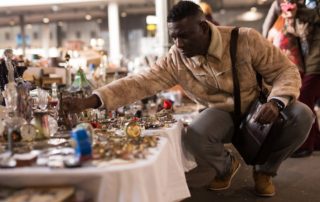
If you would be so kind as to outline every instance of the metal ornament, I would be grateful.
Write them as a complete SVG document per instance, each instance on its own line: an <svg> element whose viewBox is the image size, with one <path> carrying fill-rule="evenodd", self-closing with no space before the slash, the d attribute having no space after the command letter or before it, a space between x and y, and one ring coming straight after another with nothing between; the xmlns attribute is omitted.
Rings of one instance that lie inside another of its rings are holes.
<svg viewBox="0 0 320 202"><path fill-rule="evenodd" d="M137 121L130 121L132 122L128 122L125 126L124 131L125 129L125 133L127 136L135 138L140 136L141 134L141 127Z"/></svg>

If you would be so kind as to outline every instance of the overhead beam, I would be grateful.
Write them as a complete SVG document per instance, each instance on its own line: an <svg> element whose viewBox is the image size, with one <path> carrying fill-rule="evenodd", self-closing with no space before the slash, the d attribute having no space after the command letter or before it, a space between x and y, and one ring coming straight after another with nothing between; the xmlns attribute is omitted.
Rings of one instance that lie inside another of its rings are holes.
<svg viewBox="0 0 320 202"><path fill-rule="evenodd" d="M135 1L129 0L44 0L30 0L26 1L16 0L12 0L8 1L1 1L0 8L3 7L7 8L10 7L16 7L33 6L50 5L54 5L73 4L79 4L103 3L115 3L119 4L140 3L144 3L147 1L145 0L133 0Z"/></svg>
<svg viewBox="0 0 320 202"><path fill-rule="evenodd" d="M42 23L43 16L44 17L50 18L50 22L69 21L85 20L85 15L89 12L84 11L80 11L78 12L71 12L55 13L51 13L46 15L42 14L38 14L26 15L24 17L24 23L27 24L33 24ZM19 24L19 19L18 15L13 17L1 17L0 20L0 26L11 26L9 22L14 20L15 24ZM96 11L94 12L90 12L91 17L92 15L92 20L100 18L105 18L107 15L105 11Z"/></svg>

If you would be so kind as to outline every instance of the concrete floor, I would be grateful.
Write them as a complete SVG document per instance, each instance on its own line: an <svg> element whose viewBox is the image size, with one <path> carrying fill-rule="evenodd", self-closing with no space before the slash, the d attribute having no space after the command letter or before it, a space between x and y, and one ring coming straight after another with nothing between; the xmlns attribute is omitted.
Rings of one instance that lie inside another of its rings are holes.
<svg viewBox="0 0 320 202"><path fill-rule="evenodd" d="M253 190L253 186L252 171L251 167L247 166L243 163L239 171L233 180L231 187L227 190L218 192L214 191L210 191L205 188L191 188L191 198L186 199L182 202L254 202L264 201L273 202L320 202L320 152L316 152L310 157L297 159L291 158L287 159L281 166L277 176L273 180L276 187L276 196L269 198L263 198L255 196Z"/></svg>

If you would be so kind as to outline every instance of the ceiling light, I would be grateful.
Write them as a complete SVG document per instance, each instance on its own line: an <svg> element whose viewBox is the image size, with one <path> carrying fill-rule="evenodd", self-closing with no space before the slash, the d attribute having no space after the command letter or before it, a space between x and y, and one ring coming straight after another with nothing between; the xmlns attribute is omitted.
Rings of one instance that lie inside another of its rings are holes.
<svg viewBox="0 0 320 202"><path fill-rule="evenodd" d="M52 11L56 12L59 11L59 6L55 5L54 5L51 7Z"/></svg>
<svg viewBox="0 0 320 202"><path fill-rule="evenodd" d="M89 21L90 20L92 19L92 16L88 14L86 14L85 17L85 19Z"/></svg>
<svg viewBox="0 0 320 202"><path fill-rule="evenodd" d="M260 12L258 12L256 7L253 7L249 10L251 11L248 11L238 16L237 15L237 20L242 21L255 21L260 20L263 16L264 15Z"/></svg>
<svg viewBox="0 0 320 202"><path fill-rule="evenodd" d="M121 17L126 17L127 15L127 13L126 12L122 12L121 15Z"/></svg>
<svg viewBox="0 0 320 202"><path fill-rule="evenodd" d="M42 20L42 22L46 24L50 22L50 19L46 17L45 16Z"/></svg>

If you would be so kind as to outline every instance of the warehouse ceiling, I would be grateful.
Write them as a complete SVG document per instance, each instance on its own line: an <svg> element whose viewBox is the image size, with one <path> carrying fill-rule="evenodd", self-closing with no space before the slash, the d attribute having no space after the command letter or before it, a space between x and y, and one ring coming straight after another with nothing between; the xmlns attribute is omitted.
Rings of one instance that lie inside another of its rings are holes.
<svg viewBox="0 0 320 202"><path fill-rule="evenodd" d="M107 5L112 2L117 2L120 6L120 13L125 13L125 15L136 14L153 14L155 11L155 0L10 0L0 3L0 26L11 26L18 25L22 16L24 17L25 24L40 23L46 18L50 19L50 22L69 21L84 20L86 16L90 15L90 20L107 18ZM239 7L248 7L262 4L269 5L272 0L206 0L215 10ZM168 0L175 3L178 0Z"/></svg>

